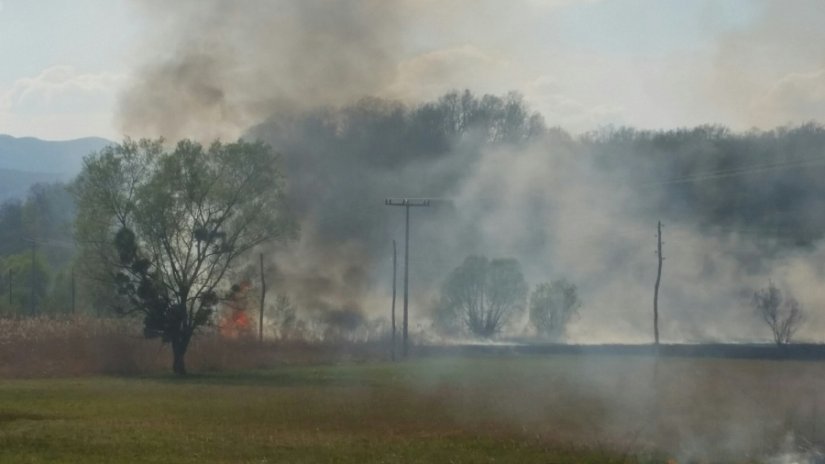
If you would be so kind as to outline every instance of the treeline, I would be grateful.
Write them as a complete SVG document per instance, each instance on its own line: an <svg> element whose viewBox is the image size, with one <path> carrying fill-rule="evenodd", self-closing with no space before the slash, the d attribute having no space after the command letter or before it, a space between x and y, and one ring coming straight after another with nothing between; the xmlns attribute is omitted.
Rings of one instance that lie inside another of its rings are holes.
<svg viewBox="0 0 825 464"><path fill-rule="evenodd" d="M298 214L317 218L317 228L323 239L341 237L368 241L370 250L386 255L385 236L387 225L380 200L392 193L448 198L475 174L474 167L488 149L500 149L502 156L519 157L530 145L552 157L563 152L592 161L595 167L635 192L634 202L656 219L684 220L700 228L737 229L779 239L788 245L807 245L825 236L825 216L822 212L825 185L819 179L825 168L825 127L817 123L783 128L738 132L716 125L653 131L622 127L606 127L577 137L546 123L518 94L477 96L469 92L451 92L435 101L413 106L372 97L342 108L276 115L250 131L250 136L267 142L284 155L292 207Z"/></svg>
<svg viewBox="0 0 825 464"><path fill-rule="evenodd" d="M66 313L72 311L73 290L73 262L75 255L75 245L72 231L75 214L75 204L65 185L58 184L36 184L31 187L25 198L10 200L0 205L0 313L6 316Z"/></svg>
<svg viewBox="0 0 825 464"><path fill-rule="evenodd" d="M629 128L607 128L581 136L573 145L579 151L594 158L598 165L628 179L628 185L636 185L640 202L645 202L652 211L711 230L743 232L779 240L786 245L809 245L825 236L825 215L821 214L825 196L825 185L821 181L825 168L825 126L812 122L801 126L736 133L724 127L713 125L663 131L648 131Z"/></svg>
<svg viewBox="0 0 825 464"><path fill-rule="evenodd" d="M809 246L825 235L825 185L819 179L825 170L825 126L815 123L766 131L734 132L718 125L653 131L610 126L576 137L542 119L518 94L478 96L468 92L451 92L434 101L410 105L371 97L345 107L278 113L250 131L250 137L266 141L283 156L287 180L287 202L307 233L301 239L306 252L295 267L294 256L277 256L273 279L285 288L294 305L303 310L349 308L364 311L359 305L373 291L371 277L390 257L392 239L402 240L400 218L382 204L387 196L429 197L441 200L425 211L416 211L411 233L416 245L411 265L417 288L438 289L449 271L469 255L512 256L529 268L550 267L553 256L569 237L551 236L547 225L579 219L567 213L575 208L618 211L603 228L634 226L650 227L651 238L657 221L704 235L736 234L736 239L758 242L758 258L742 257L731 251L731 260L769 258L791 247ZM572 275L563 269L549 269L547 280ZM588 195L571 196L571 190L590 191ZM505 242L507 250L496 249Z"/></svg>
<svg viewBox="0 0 825 464"><path fill-rule="evenodd" d="M630 207L647 212L651 218L684 221L699 229L742 232L775 239L783 246L807 246L825 236L825 185L819 180L825 166L825 126L813 123L797 127L739 133L715 125L658 132L612 127L575 137L549 125L516 94L479 96L468 92L451 92L434 101L413 105L373 98L340 108L278 114L249 131L248 138L266 141L283 156L288 206L308 233L301 237L310 251L295 261L282 260L273 252L272 280L299 311L332 311L344 308L365 312L360 303L371 290L370 276L378 261L386 258L398 218L384 209L382 198L394 194L449 198L477 173L473 167L491 150L502 158L523 156L525 150L539 150L551 158L561 151L586 159L634 192ZM24 314L33 307L39 312L70 311L74 249L73 224L75 213L72 196L63 185L38 185L23 199L0 205L0 311L5 314ZM489 203L472 210L460 221L448 206L423 214L413 225L415 238L428 246L417 248L413 266L437 268L440 272L418 272L421 283L437 289L448 272L468 255L493 253L480 237L475 215L497 215L507 207ZM535 249L544 246L542 228L511 224L512 229L536 229L536 239L525 240L524 255L509 254L525 262ZM91 297L93 285L79 275L76 287L78 306L105 305ZM545 203L565 201L539 189L528 199Z"/></svg>

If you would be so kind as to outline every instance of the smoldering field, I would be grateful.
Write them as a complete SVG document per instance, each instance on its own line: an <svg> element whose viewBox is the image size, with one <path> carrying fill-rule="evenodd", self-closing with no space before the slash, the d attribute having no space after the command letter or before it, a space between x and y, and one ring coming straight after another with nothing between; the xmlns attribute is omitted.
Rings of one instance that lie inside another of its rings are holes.
<svg viewBox="0 0 825 464"><path fill-rule="evenodd" d="M665 462L671 458L679 462L818 462L823 430L821 393L825 376L820 363L745 360L556 355L539 357L460 357L419 358L405 363L363 363L282 365L273 369L203 373L182 380L156 376L4 381L0 386L2 427L0 455L11 462L48 459L52 462L150 462L154 459L181 462L259 462L266 459L309 462L476 462L494 459L498 462Z"/></svg>

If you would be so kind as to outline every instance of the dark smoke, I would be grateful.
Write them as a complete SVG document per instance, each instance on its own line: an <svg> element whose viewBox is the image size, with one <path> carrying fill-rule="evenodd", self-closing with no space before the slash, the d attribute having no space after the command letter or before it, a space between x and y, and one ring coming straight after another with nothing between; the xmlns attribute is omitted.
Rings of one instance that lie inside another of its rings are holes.
<svg viewBox="0 0 825 464"><path fill-rule="evenodd" d="M343 278L326 278L328 292L304 292L313 296L330 295L373 313L386 307L391 239L403 240L402 212L382 205L385 196L437 197L432 208L415 210L412 229L414 286L418 311L426 308L442 278L469 253L516 257L523 262L532 284L567 275L579 282L587 305L579 328L581 340L646 340L648 331L638 328L638 321L647 321L654 266L652 237L657 219L668 224L665 277L668 312L664 330L670 340L760 339L760 328L746 304L752 291L774 277L804 294L808 281L822 273L801 257L816 250L825 225L815 212L821 205L822 189L817 181L825 132L819 125L740 134L715 126L655 132L613 128L574 139L559 129L547 129L515 94L503 98L451 93L434 102L411 106L372 98L341 108L275 115L249 133L266 140L285 154L293 206L311 233L302 240L303 253L282 252L279 261L302 264L282 266L285 282L298 282L308 275L339 274L356 266L362 279L345 285ZM820 298L809 294L809 306L815 306ZM307 286L293 283L285 287L301 289Z"/></svg>
<svg viewBox="0 0 825 464"><path fill-rule="evenodd" d="M454 92L435 99L393 100L399 87L429 88L419 77L434 72L446 82L476 83L439 75L452 72L483 82L483 54L471 43L449 43L450 50L426 50L426 31L445 31L486 9L498 23L504 2L434 2L430 0L248 0L241 2L214 0L133 0L150 23L152 40L133 87L122 96L120 118L124 133L134 136L260 138L284 155L290 205L303 227L299 241L266 249L271 310L283 323L277 330L288 337L353 338L387 333L393 238L399 242L399 266L403 266L403 209L384 206L385 197L431 197L432 206L412 211L411 330L417 340L431 333L431 310L443 278L469 255L518 258L529 285L563 278L576 285L583 305L565 336L571 342L651 342L652 287L656 276L656 222L664 221L665 261L659 306L662 341L768 341L771 335L748 306L754 291L772 281L799 300L809 313L797 339L820 341L825 324L819 309L825 305L825 213L825 127L810 124L765 131L735 132L716 126L654 131L611 127L577 137L547 125L516 93L500 96ZM763 449L765 438L787 429L788 414L811 401L805 390L818 373L790 379L798 366L782 364L766 376L769 388L751 388L751 370L725 371L724 363L669 359L660 371L655 358L630 358L639 368L627 372L627 360L581 357L547 377L513 378L506 388L552 390L567 382L606 414L598 429L635 441L664 434L685 459ZM720 44L712 101L754 123L779 124L798 114L821 116L823 105L797 106L822 100L821 39L798 43L797 30L813 38L823 35L815 14L822 2L770 2L764 22ZM546 420L537 404L498 400L520 395L499 395L490 404L511 422ZM454 369L449 358L409 377L431 392L441 384L439 369ZM701 409L704 399L719 392L720 378L733 395L722 410ZM810 73L764 76L763 63L794 62L776 69L809 69ZM686 404L713 420L714 426L702 429L681 411ZM423 9L442 22L428 30L413 22ZM663 392L679 406L661 411L663 422L654 419ZM511 32L491 31L488 42L509 40ZM561 96L560 112L577 111L575 102ZM514 323L506 335L529 335L523 324ZM802 11L807 27L800 27L797 14L782 15L789 8ZM552 65L563 75L571 62L562 58ZM695 87L671 89L694 100ZM502 43L505 54L520 47ZM256 261L248 266L258 281Z"/></svg>
<svg viewBox="0 0 825 464"><path fill-rule="evenodd" d="M234 137L271 114L291 108L311 108L319 105L348 103L354 98L379 92L395 77L394 56L399 47L402 13L396 3L379 0L324 1L254 0L235 2L220 0L186 0L171 2L156 0L133 0L137 7L150 21L153 40L148 49L152 54L135 83L121 98L120 122L125 133L133 135L165 136L171 139L190 137L210 139L217 136Z"/></svg>
<svg viewBox="0 0 825 464"><path fill-rule="evenodd" d="M469 254L517 258L531 285L563 277L580 287L583 317L570 328L569 338L580 341L647 341L655 264L653 236L658 219L666 223L665 269L661 303L663 340L754 340L767 335L747 306L749 294L772 278L812 310L825 300L815 289L824 276L821 242L824 228L819 166L825 134L817 124L762 132L736 133L715 126L669 131L610 129L578 137L547 127L515 93L501 97L452 92L435 101L411 103L382 98L399 78L397 64L411 46L403 33L414 10L407 1L251 1L240 4L214 0L167 3L145 0L136 2L156 26L153 53L132 88L123 96L120 118L128 135L207 138L241 136L263 139L284 154L292 207L303 223L300 241L270 251L274 291L291 296L299 310L320 315L351 310L373 317L388 310L391 240L403 241L403 210L383 206L384 197L434 197L433 206L413 211L412 248L413 327L428 327L427 309L442 278ZM814 312L800 335L811 338L824 322Z"/></svg>
<svg viewBox="0 0 825 464"><path fill-rule="evenodd" d="M459 220L452 199L481 160L484 149L500 146L521 147L545 131L541 118L528 112L518 95L477 98L466 92L449 94L436 102L409 107L400 103L372 98L338 109L324 109L290 115L278 114L252 130L249 136L265 140L285 155L291 205L296 214L303 219L303 236L298 248L280 251L276 260L279 279L282 285L297 295L299 303L312 308L331 309L337 305L364 309L364 300L387 281L378 282L388 271L377 266L389 256L389 246L393 237L401 241L402 210L388 209L383 202L384 197L436 197L430 209L414 212L415 269L431 278L418 278L420 288L436 283L434 279L453 264L459 250L471 250L475 238L471 225ZM466 245L447 252L439 245L449 243L451 234L466 237Z"/></svg>

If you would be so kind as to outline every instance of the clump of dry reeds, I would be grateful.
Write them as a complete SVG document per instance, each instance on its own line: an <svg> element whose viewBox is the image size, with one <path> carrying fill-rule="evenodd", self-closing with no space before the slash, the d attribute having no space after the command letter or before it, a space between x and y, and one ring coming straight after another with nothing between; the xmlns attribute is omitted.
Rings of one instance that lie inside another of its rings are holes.
<svg viewBox="0 0 825 464"><path fill-rule="evenodd" d="M79 316L71 317L42 317L0 319L0 377L25 377L68 376L98 374L138 373L155 365L157 354L140 336L139 326L133 320Z"/></svg>
<svg viewBox="0 0 825 464"><path fill-rule="evenodd" d="M156 339L144 339L140 320L124 318L101 318L86 316L43 317L0 319L0 378L59 377L93 375L137 375L169 371L171 364L170 348ZM387 356L387 349L382 340L366 341L354 341L342 339L309 341L296 338L258 341L254 336L226 338L208 327L193 340L187 355L187 364L191 372L262 368L286 363L327 362L345 359L373 359Z"/></svg>

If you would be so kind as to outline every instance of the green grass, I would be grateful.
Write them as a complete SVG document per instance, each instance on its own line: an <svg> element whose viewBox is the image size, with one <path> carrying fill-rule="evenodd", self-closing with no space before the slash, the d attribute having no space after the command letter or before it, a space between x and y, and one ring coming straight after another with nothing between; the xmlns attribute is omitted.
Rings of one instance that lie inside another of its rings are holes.
<svg viewBox="0 0 825 464"><path fill-rule="evenodd" d="M704 452L730 454L738 463L771 449L766 435L782 438L784 430L811 428L805 415L808 388L817 389L823 368L803 363L774 364L756 361L706 361L670 360L657 367L650 358L590 358L559 356L547 357L416 360L397 364L354 364L288 367L254 371L189 376L183 379L166 376L135 378L106 377L0 381L0 462L47 463L73 462L94 463L168 462L181 463L336 463L391 462L544 463L665 462L667 454L650 451L666 448L681 462ZM776 385L778 374L805 373L805 383ZM779 386L791 399L777 399Z"/></svg>

